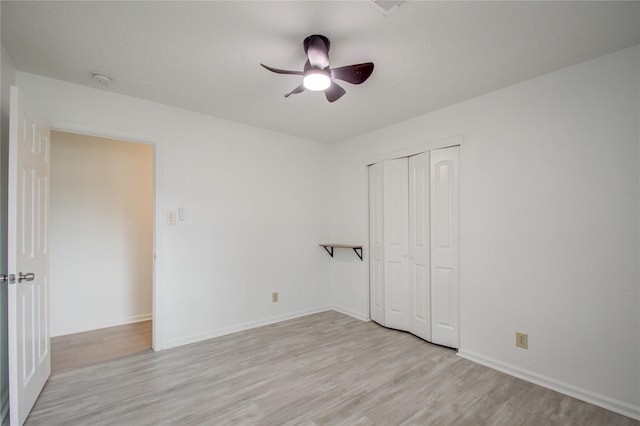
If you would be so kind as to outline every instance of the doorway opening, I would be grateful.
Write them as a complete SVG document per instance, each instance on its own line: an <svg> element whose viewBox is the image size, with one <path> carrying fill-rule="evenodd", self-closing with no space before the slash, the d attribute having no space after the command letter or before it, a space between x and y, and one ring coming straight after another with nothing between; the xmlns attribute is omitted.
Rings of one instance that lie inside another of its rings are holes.
<svg viewBox="0 0 640 426"><path fill-rule="evenodd" d="M63 131L51 131L50 227L50 318L52 373L73 369L151 349L152 345L154 235L154 145Z"/></svg>

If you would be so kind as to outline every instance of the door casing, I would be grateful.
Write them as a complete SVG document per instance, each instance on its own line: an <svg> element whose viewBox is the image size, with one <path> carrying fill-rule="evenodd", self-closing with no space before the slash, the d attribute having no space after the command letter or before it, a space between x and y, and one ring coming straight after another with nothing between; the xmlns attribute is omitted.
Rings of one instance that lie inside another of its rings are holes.
<svg viewBox="0 0 640 426"><path fill-rule="evenodd" d="M162 161L162 140L155 136L135 134L111 129L98 128L75 123L50 121L51 131L81 134L130 142L152 145L153 149L153 252L152 315L152 346L155 352L164 349L163 334L164 322L162 312L162 277L160 273L160 268L162 257L158 247L162 247L162 227L158 225L163 224L162 203L162 185L160 172Z"/></svg>

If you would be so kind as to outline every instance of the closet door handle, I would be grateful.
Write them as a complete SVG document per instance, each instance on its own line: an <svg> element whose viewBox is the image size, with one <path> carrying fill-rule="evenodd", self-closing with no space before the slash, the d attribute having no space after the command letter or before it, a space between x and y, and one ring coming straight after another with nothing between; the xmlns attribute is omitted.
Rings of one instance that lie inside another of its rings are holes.
<svg viewBox="0 0 640 426"><path fill-rule="evenodd" d="M35 274L30 272L31 273L24 273L20 272L18 276L18 282L20 283L23 281L33 281L35 278Z"/></svg>

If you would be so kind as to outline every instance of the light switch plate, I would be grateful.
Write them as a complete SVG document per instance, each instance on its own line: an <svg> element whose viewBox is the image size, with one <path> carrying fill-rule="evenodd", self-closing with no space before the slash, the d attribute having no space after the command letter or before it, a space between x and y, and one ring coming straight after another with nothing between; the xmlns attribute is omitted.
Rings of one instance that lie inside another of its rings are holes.
<svg viewBox="0 0 640 426"><path fill-rule="evenodd" d="M177 217L176 212L169 212L167 218L167 224L172 225L176 225L177 221Z"/></svg>

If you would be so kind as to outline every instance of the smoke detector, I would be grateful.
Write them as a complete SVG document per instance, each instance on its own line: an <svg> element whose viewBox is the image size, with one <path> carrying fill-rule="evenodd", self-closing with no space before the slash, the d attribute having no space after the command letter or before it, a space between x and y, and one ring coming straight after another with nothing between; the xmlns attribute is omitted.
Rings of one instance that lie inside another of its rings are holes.
<svg viewBox="0 0 640 426"><path fill-rule="evenodd" d="M111 77L104 73L99 72L95 72L91 74L91 79L99 85L104 86L106 86L112 83L112 81L113 81Z"/></svg>

